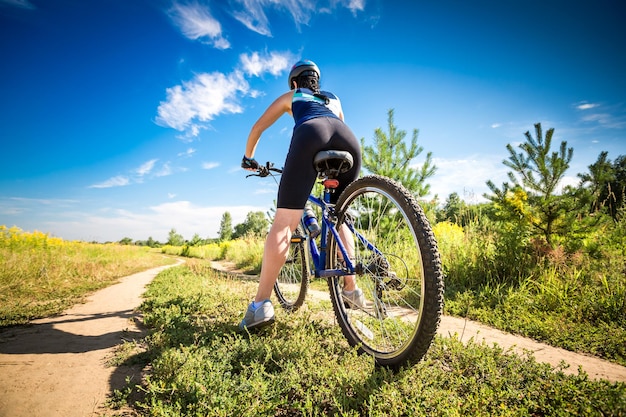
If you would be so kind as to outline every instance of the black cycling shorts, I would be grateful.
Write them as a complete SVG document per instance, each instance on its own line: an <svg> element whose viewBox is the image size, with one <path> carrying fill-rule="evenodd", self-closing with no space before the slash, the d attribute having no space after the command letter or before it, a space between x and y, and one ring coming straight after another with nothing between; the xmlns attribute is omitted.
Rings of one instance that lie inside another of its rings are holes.
<svg viewBox="0 0 626 417"><path fill-rule="evenodd" d="M286 159L278 190L277 207L291 209L303 209L318 176L313 164L314 157L319 151L328 150L336 150L347 151L352 155L354 163L352 168L338 177L339 186L331 196L331 202L335 202L340 194L348 184L357 179L361 168L361 152L359 142L347 125L338 119L330 117L318 117L305 122L294 130L289 150Z"/></svg>

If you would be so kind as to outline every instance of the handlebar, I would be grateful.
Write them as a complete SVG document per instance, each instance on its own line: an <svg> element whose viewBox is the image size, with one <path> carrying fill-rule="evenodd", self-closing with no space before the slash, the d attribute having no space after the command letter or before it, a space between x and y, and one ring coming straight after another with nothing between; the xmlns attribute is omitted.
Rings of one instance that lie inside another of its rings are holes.
<svg viewBox="0 0 626 417"><path fill-rule="evenodd" d="M250 174L245 177L247 178L252 176L265 177L272 175L272 172L278 173L282 173L282 169L276 168L275 168L273 163L268 161L265 165L260 165L256 173Z"/></svg>

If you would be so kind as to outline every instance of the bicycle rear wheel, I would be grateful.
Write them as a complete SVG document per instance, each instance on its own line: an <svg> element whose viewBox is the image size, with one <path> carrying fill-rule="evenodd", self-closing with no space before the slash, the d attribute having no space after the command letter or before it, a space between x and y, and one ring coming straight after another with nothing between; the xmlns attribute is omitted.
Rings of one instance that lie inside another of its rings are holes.
<svg viewBox="0 0 626 417"><path fill-rule="evenodd" d="M275 294L281 306L288 311L296 311L304 302L309 284L309 275L306 252L306 236L300 224L292 236L287 259L284 265L281 269L274 287Z"/></svg>
<svg viewBox="0 0 626 417"><path fill-rule="evenodd" d="M394 367L418 362L428 350L436 333L443 307L443 277L440 258L435 239L428 221L421 208L413 197L403 186L388 178L373 175L361 178L350 184L340 196L336 205L337 227L350 227L354 240L354 260L357 284L365 294L365 305L360 307L346 305L342 292L344 277L333 277L328 281L333 308L339 324L350 345L358 347L360 352L373 355L379 365ZM328 263L326 268L338 268L341 264L337 252L337 243L331 233L329 240Z"/></svg>

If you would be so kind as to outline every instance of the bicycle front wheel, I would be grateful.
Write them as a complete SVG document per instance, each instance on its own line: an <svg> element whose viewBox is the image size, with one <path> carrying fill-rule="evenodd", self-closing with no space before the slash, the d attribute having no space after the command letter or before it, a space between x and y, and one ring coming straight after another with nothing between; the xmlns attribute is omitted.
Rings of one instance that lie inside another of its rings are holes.
<svg viewBox="0 0 626 417"><path fill-rule="evenodd" d="M286 262L280 271L274 286L274 292L281 306L288 311L296 311L304 302L309 284L309 274L306 253L306 236L300 224L292 236Z"/></svg>
<svg viewBox="0 0 626 417"><path fill-rule="evenodd" d="M379 365L395 367L419 361L428 350L437 331L443 307L443 274L437 245L429 223L423 211L411 194L400 184L386 177L374 175L358 179L349 185L340 196L336 205L337 227L346 247L355 266L355 276L357 284L363 291L365 300L359 305L348 301L341 290L347 277L332 277L329 281L331 299L336 317L344 335L352 346L357 346L360 352L373 355ZM339 256L337 243L332 234L329 238L328 268L343 268L343 263Z"/></svg>

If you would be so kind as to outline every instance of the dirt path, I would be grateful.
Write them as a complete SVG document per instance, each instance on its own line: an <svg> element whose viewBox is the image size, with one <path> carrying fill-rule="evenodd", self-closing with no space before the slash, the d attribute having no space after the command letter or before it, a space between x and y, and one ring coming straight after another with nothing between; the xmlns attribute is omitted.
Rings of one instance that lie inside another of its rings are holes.
<svg viewBox="0 0 626 417"><path fill-rule="evenodd" d="M105 361L112 356L113 348L125 340L141 338L144 333L135 323L136 315L135 308L139 306L145 287L165 266L126 277L117 284L93 294L86 303L75 306L58 317L33 321L29 326L13 328L0 332L0 417L44 416L48 417L101 416L110 412L105 405L108 396L115 389L123 389L127 375L138 381L141 369L126 366L117 368L107 366ZM444 316L439 331L441 335L457 337L466 342L471 338L518 352L531 349L538 361L558 365L562 359L571 365L567 372L576 373L579 365L593 378L602 378L611 381L626 381L626 368L606 361L548 346L529 339L505 333L468 320ZM236 273L232 265L213 264L216 268ZM316 291L316 296L327 297L327 293Z"/></svg>
<svg viewBox="0 0 626 417"><path fill-rule="evenodd" d="M564 361L570 366L562 371L568 374L577 374L580 366L593 379L604 379L614 382L621 381L626 383L626 367L621 366L598 358L565 350L540 343L532 339L508 333L495 329L477 322L462 318L447 316L443 316L438 331L440 335L447 337L454 337L465 343L472 339L478 343L484 342L488 345L496 344L505 350L511 349L511 351L521 355L526 351L531 351L538 362L544 362L556 367ZM220 262L213 262L212 267L226 272L242 275L242 271L236 270L232 263ZM329 299L328 292L309 290L308 294L320 299ZM255 279L251 276L244 276L248 279Z"/></svg>
<svg viewBox="0 0 626 417"><path fill-rule="evenodd" d="M49 417L78 417L103 415L108 411L104 405L110 392L124 387L126 375L135 375L138 379L140 370L129 367L118 368L107 366L105 361L112 356L113 349L123 341L142 337L142 332L135 324L136 313L134 309L140 305L145 287L158 273L171 265L156 268L123 278L119 283L94 293L84 304L77 305L57 317L33 321L30 325L11 328L0 332L0 417L44 416Z"/></svg>

